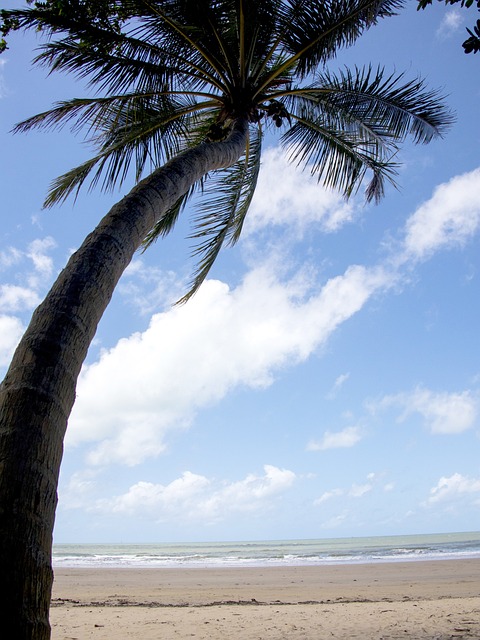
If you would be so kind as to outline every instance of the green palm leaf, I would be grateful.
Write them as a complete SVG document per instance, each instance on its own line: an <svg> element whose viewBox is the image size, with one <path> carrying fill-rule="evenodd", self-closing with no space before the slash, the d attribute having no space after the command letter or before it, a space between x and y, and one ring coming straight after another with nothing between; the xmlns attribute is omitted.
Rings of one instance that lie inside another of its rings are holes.
<svg viewBox="0 0 480 640"><path fill-rule="evenodd" d="M319 64L324 64L342 48L351 45L361 36L363 32L378 22L382 18L394 15L403 4L402 0L344 0L340 2L305 2L300 0L284 3L283 11L279 12L279 37L283 50L289 55L285 63L285 69L291 68L294 63L296 75L302 79L316 70Z"/></svg>
<svg viewBox="0 0 480 640"><path fill-rule="evenodd" d="M186 96L181 96L182 100L173 101L172 97L159 101L158 95L153 101L135 101L129 110L124 109L123 100L98 104L68 104L67 111L71 108L71 117L79 116L74 112L86 105L87 111L81 117L94 119L89 128L95 131L95 143L100 149L99 153L81 165L64 174L55 180L45 202L47 207L62 201L73 192L77 193L87 178L91 176L90 188L95 187L103 177L103 188L110 191L124 182L128 175L132 164L135 168L135 181L140 179L148 162L153 170L187 147L195 129L193 123L196 117L198 128L212 111L219 110L215 101L198 103ZM60 113L45 114L45 126L49 125L48 119L62 117ZM22 127L27 128L37 124L26 121ZM60 106L59 113L65 107Z"/></svg>
<svg viewBox="0 0 480 640"><path fill-rule="evenodd" d="M379 201L388 182L394 183L398 145L409 134L416 143L425 143L442 134L452 120L437 92L427 91L421 79L409 82L372 67L329 73L324 66L340 48L352 45L364 31L402 7L405 0L268 0L101 0L98 4L77 0L34 2L31 8L2 14L20 29L37 28L50 37L35 60L53 71L67 71L84 80L96 93L93 98L68 100L17 125L17 132L37 128L58 128L68 123L74 132L85 131L95 151L92 158L56 179L45 202L47 206L63 200L86 184L111 190L131 176L134 182L190 146L225 139L237 119L250 121L249 143L243 158L231 168L217 172L193 187L159 220L146 239L144 248L170 231L197 188L201 187L205 200L194 215L195 257L199 260L187 299L206 277L222 245L237 242L257 181L263 126L273 123L282 130L281 143L288 147L291 160L307 167L327 185L350 197L367 179L365 199Z"/></svg>
<svg viewBox="0 0 480 640"><path fill-rule="evenodd" d="M353 73L348 70L340 72L338 76L326 73L318 76L315 85L300 89L293 89L285 97L285 102L292 116L296 121L293 127L285 133L282 139L283 143L292 148L291 157L298 162L311 165L312 172L322 177L327 186L340 190L348 197L358 189L369 169L374 175L366 188L366 198L378 200L383 196L385 180L394 183L396 165L392 161L398 150L398 144L410 133L416 142L426 143L443 133L451 118L447 111L438 109L439 97L436 92L426 91L422 82L417 80L402 84L403 76L386 76L380 68L374 73L371 67Z"/></svg>
<svg viewBox="0 0 480 640"><path fill-rule="evenodd" d="M370 66L363 69L355 69L355 73L348 69L341 71L337 77L327 71L318 77L317 84L328 91L328 97L325 101L325 105L331 112L335 110L342 114L352 110L356 113L363 114L363 119L370 122L370 126L375 128L380 135L391 137L401 140L411 134L416 143L428 143L431 139L442 135L454 121L446 108L440 106L442 97L437 91L427 90L423 80L417 79L405 82L403 73L396 76L392 74L385 76L385 71L379 67L376 71Z"/></svg>
<svg viewBox="0 0 480 640"><path fill-rule="evenodd" d="M178 303L184 303L198 290L210 271L223 245L227 244L234 245L240 237L244 222L254 194L259 174L262 143L261 129L251 128L248 143L244 157L231 167L217 173L206 185L206 194L199 205L194 221L194 231L190 237L201 240L192 253L199 260L187 293Z"/></svg>

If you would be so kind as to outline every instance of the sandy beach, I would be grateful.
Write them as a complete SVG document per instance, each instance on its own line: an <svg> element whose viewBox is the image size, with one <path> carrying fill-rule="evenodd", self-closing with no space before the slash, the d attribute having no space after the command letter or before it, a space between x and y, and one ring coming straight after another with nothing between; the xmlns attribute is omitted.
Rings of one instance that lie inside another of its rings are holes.
<svg viewBox="0 0 480 640"><path fill-rule="evenodd" d="M302 567L190 569L56 569L51 614L52 640L115 639L160 640L174 638L193 638L197 640L315 640L356 638L386 640L401 638L429 639L480 638L480 559Z"/></svg>

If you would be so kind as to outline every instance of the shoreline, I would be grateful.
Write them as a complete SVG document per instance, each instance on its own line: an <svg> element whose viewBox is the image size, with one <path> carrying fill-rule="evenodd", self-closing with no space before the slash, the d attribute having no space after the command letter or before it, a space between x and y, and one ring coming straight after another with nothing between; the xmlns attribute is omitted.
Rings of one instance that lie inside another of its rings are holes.
<svg viewBox="0 0 480 640"><path fill-rule="evenodd" d="M327 602L340 599L346 602L416 599L480 597L480 558L465 559L409 561L334 565L267 567L235 567L205 568L201 567L165 568L108 567L104 568L56 568L52 599L52 605L58 599L76 600L84 606L98 601L117 607L119 601L137 606L141 604L176 605L197 605L223 601L245 601L270 602L284 599L294 603L305 601Z"/></svg>
<svg viewBox="0 0 480 640"><path fill-rule="evenodd" d="M52 640L84 639L111 640L121 637L142 640L168 640L192 637L196 640L316 640L325 638L383 640L401 638L427 639L480 638L480 558L326 566L209 568L190 568L174 569L154 568L56 569L51 612Z"/></svg>

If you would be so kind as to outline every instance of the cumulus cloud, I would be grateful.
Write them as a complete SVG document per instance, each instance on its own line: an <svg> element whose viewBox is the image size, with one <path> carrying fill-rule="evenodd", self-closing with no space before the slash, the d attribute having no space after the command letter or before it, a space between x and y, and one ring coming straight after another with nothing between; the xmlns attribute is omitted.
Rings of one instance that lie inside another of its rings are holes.
<svg viewBox="0 0 480 640"><path fill-rule="evenodd" d="M157 484L141 481L132 486L125 494L116 497L109 502L105 501L101 502L102 511L109 510L114 513L121 513L131 515L139 513L159 516L166 511L170 512L180 510L190 512L192 507L196 508L199 499L211 482L205 477L187 471L179 478L166 485Z"/></svg>
<svg viewBox="0 0 480 640"><path fill-rule="evenodd" d="M0 366L4 366L8 365L13 355L13 353L24 331L24 327L22 323L18 318L6 315L0 315Z"/></svg>
<svg viewBox="0 0 480 640"><path fill-rule="evenodd" d="M245 226L245 232L248 234L271 225L288 225L290 229L301 231L309 224L317 224L324 232L334 232L352 219L354 214L354 204L347 202L336 192L322 187L318 182L317 178L311 175L308 170L303 171L293 163L289 163L283 150L277 147L267 149L262 158L262 165L256 190Z"/></svg>
<svg viewBox="0 0 480 640"><path fill-rule="evenodd" d="M400 407L403 411L398 418L398 422L404 422L412 413L421 415L428 429L434 434L458 434L474 426L478 417L479 405L478 397L469 390L461 392L434 392L425 388L418 387L412 392L386 396L380 402L371 404L370 408L374 410L380 410L392 407Z"/></svg>
<svg viewBox="0 0 480 640"><path fill-rule="evenodd" d="M431 504L442 502L456 501L461 497L473 496L480 499L480 478L471 478L464 476L459 473L455 473L448 477L441 477L437 484L430 491L430 495L427 502Z"/></svg>
<svg viewBox="0 0 480 640"><path fill-rule="evenodd" d="M362 437L361 430L355 426L348 427L338 432L334 432L326 431L321 440L319 441L311 441L307 446L307 450L312 451L320 451L337 448L343 448L352 447L360 441Z"/></svg>
<svg viewBox="0 0 480 640"><path fill-rule="evenodd" d="M263 475L249 474L244 479L234 482L219 482L188 471L167 485L141 481L135 484L126 493L109 500L102 500L97 502L94 508L106 512L147 517L156 520L161 520L174 516L178 518L211 522L220 520L232 513L262 511L272 506L272 499L280 496L290 489L296 479L296 474L292 471L265 464Z"/></svg>
<svg viewBox="0 0 480 640"><path fill-rule="evenodd" d="M47 238L35 240L29 244L26 250L10 246L0 251L0 270L6 272L15 268L14 283L3 282L0 286L0 366L8 365L15 349L25 329L24 325L21 319L12 315L32 311L41 301L40 291L53 274L53 261L47 253L56 246L54 239L48 236ZM27 262L29 266L25 269Z"/></svg>
<svg viewBox="0 0 480 640"><path fill-rule="evenodd" d="M438 186L429 200L421 205L407 221L405 230L404 249L398 257L400 262L424 260L440 249L462 246L480 228L480 202L478 195L480 188L480 167L473 171L454 177L448 182Z"/></svg>
<svg viewBox="0 0 480 640"><path fill-rule="evenodd" d="M479 228L480 206L477 196L480 186L480 168L439 186L429 201L421 205L408 219L403 242L386 265L372 266L353 265L319 287L315 275L304 269L288 280L277 262L254 265L238 286L232 289L219 280L207 280L197 295L186 305L153 315L147 330L119 341L115 347L102 353L97 362L84 368L78 384L77 402L71 417L66 444L89 443L88 462L94 466L116 462L134 465L165 451L170 430L188 428L198 410L219 401L233 389L243 386L258 388L270 385L283 367L297 365L323 345L337 328L361 309L374 294L387 291L401 278L402 269L442 248L461 244ZM288 223L282 212L305 212L302 224L317 222L324 225L340 202L334 194L326 194L315 185L315 201L295 201L311 193L304 174L286 177L278 151L270 150L266 156L267 167L252 214L251 232L276 222ZM434 433L458 433L473 424L477 410L473 397L468 394L434 394L418 389L415 395L392 397L391 403L404 404L405 410L420 413ZM339 433L327 432L320 441L309 443L310 450L352 446L362 437L357 427L350 427ZM145 273L142 264L135 262L123 286L135 287L133 275ZM268 181L277 166L277 191ZM348 374L343 374L335 383L336 390L344 383ZM157 295L157 300L163 300L166 288ZM352 212L344 209L344 222Z"/></svg>
<svg viewBox="0 0 480 640"><path fill-rule="evenodd" d="M353 266L342 275L331 279L319 291L308 287L304 278L295 278L284 283L268 268L260 267L248 273L242 284L231 291L225 283L212 280L206 282L196 297L187 304L153 316L147 330L122 340L112 349L103 353L98 362L85 368L79 380L76 405L71 417L67 443L100 442L88 455L91 464L105 464L115 461L132 465L164 451L165 436L169 430L187 427L198 408L220 401L231 389L239 386L264 387L272 384L276 372L282 367L302 361L327 340L335 329L359 310L376 291L389 284L382 271Z"/></svg>
<svg viewBox="0 0 480 640"><path fill-rule="evenodd" d="M0 287L0 312L15 312L32 309L39 304L40 298L37 293L37 292L31 289L15 285L7 284L2 284Z"/></svg>

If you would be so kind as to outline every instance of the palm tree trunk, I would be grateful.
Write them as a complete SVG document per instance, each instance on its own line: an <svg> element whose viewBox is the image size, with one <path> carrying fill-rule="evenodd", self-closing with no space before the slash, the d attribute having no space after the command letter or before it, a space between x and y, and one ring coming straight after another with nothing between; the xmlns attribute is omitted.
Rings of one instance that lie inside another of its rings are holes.
<svg viewBox="0 0 480 640"><path fill-rule="evenodd" d="M191 185L207 172L234 164L245 148L248 123L240 118L227 140L211 144L205 143L182 154L141 182L109 212L69 261L43 302L34 313L30 324L16 351L8 372L0 388L0 625L11 638L17 640L47 640L51 637L48 616L53 578L51 564L52 536L57 498L57 486L66 426L74 402L77 378L100 319L109 302L119 279L146 235L159 219Z"/></svg>

